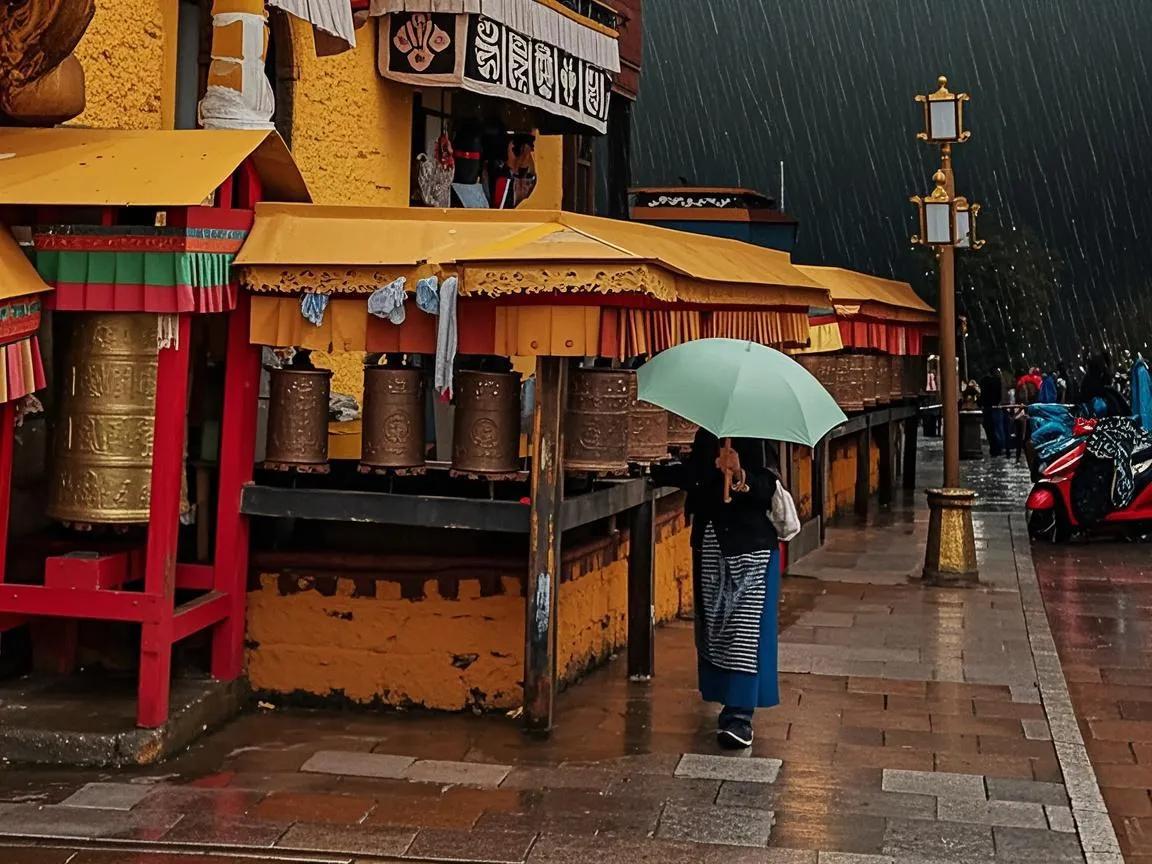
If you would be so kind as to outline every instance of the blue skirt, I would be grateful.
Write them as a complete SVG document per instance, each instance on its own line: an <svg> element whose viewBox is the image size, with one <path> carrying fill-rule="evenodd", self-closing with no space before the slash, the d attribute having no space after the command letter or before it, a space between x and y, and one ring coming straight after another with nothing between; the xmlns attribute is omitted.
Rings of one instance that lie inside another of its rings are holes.
<svg viewBox="0 0 1152 864"><path fill-rule="evenodd" d="M780 567L781 555L773 550L767 570L765 599L759 627L758 664L756 673L724 670L709 662L698 648L698 669L699 689L704 701L719 703L728 707L748 709L772 707L779 704L778 667L778 634L777 619L781 580ZM699 550L694 550L694 596L698 647L700 643L700 629L703 625L701 617L706 611L703 606L700 577L701 559Z"/></svg>

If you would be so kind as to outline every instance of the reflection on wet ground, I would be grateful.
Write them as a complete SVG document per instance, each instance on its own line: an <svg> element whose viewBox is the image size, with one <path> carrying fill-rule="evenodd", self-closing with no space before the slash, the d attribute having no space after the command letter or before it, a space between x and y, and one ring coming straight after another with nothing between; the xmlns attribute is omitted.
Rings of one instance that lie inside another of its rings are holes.
<svg viewBox="0 0 1152 864"><path fill-rule="evenodd" d="M85 848L75 859L55 850L3 850L0 861L89 863L132 860L218 864L244 852L306 860L386 859L523 862L778 862L818 864L817 852L879 856L826 862L1083 862L1084 858L1037 682L1021 600L1007 508L1028 486L1015 465L965 463L986 504L976 520L984 583L974 590L927 588L917 582L926 525L922 494L908 497L869 524L830 527L827 545L785 580L781 610L781 705L757 713L755 745L744 757L721 753L713 740L716 709L697 697L691 624L680 621L658 632L656 678L650 683L628 682L623 662L615 660L560 696L556 731L546 742L526 738L513 717L269 710L249 713L162 766L109 773L11 769L0 780L0 836ZM1093 661L1135 677L1147 656L1144 595L1128 617L1083 613L1114 647ZM924 486L939 467L938 445L926 443ZM1134 695L1115 704L1119 723L1137 709ZM1105 726L1104 735L1127 734L1132 726ZM1140 737L1126 743L1136 766ZM107 850L141 842L132 855ZM193 850L216 858L176 856ZM1072 583L1076 566L1060 575Z"/></svg>

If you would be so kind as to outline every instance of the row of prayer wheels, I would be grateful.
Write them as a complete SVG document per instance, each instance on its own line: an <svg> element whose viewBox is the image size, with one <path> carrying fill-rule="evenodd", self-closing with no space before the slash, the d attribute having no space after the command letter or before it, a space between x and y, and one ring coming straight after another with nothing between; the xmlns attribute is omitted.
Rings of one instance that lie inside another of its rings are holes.
<svg viewBox="0 0 1152 864"><path fill-rule="evenodd" d="M814 377L820 381L844 411L859 411L918 396L921 390L919 375L922 368L922 358L910 356L854 354L808 354L795 357Z"/></svg>
<svg viewBox="0 0 1152 864"><path fill-rule="evenodd" d="M612 474L627 473L631 464L649 464L667 458L671 448L690 447L698 427L655 406L638 400L635 371L610 369L578 369L571 375L564 433L564 465L570 471ZM520 374L461 370L456 376L452 464L453 474L490 479L514 477L520 469ZM367 472L419 473L425 468L426 414L426 373L411 367L367 366L365 370L360 470ZM271 369L266 468L320 473L328 469L328 410L331 374L328 370Z"/></svg>

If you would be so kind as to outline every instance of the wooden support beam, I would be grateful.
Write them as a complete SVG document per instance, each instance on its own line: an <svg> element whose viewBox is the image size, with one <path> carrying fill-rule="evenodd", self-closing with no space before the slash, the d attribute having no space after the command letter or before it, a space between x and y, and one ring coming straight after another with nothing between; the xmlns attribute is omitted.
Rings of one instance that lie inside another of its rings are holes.
<svg viewBox="0 0 1152 864"><path fill-rule="evenodd" d="M857 446L856 453L856 478L854 500L855 513L859 518L868 518L871 493L870 486L870 429L866 427L857 432L856 439Z"/></svg>
<svg viewBox="0 0 1152 864"><path fill-rule="evenodd" d="M5 579L8 545L12 474L14 458L14 435L16 419L15 402L8 401L0 405L0 584L4 583Z"/></svg>
<svg viewBox="0 0 1152 864"><path fill-rule="evenodd" d="M649 496L645 502L629 511L628 604L628 675L634 680L647 680L654 674L655 604L655 575L656 509L654 497Z"/></svg>
<svg viewBox="0 0 1152 864"><path fill-rule="evenodd" d="M879 453L879 504L884 507L892 504L894 489L893 423L886 423L873 430L876 437Z"/></svg>
<svg viewBox="0 0 1152 864"><path fill-rule="evenodd" d="M822 546L825 540L827 518L825 497L827 484L829 437L825 437L819 441L813 450L811 467L812 471L812 486L813 516L819 519L819 541Z"/></svg>
<svg viewBox="0 0 1152 864"><path fill-rule="evenodd" d="M156 601L149 615L142 620L140 664L138 687L137 725L146 728L158 728L168 719L179 519L186 429L190 351L190 315L180 313L177 328L177 343L159 351L156 385L157 394L153 441L152 482L145 562L145 594Z"/></svg>
<svg viewBox="0 0 1152 864"><path fill-rule="evenodd" d="M917 450L917 439L919 428L919 418L915 414L904 421L903 460L903 489L908 490L916 490Z"/></svg>
<svg viewBox="0 0 1152 864"><path fill-rule="evenodd" d="M562 452L562 427L567 385L568 359L555 357L541 357L537 359L535 412L533 419L529 556L525 609L526 614L524 668L524 723L529 732L547 734L553 726L556 687L557 593L559 587L561 560L561 517L563 490Z"/></svg>

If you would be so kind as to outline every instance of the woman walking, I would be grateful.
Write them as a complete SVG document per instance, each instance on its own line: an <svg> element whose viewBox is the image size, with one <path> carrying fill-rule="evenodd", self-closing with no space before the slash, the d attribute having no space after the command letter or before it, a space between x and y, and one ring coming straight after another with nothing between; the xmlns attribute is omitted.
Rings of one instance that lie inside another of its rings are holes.
<svg viewBox="0 0 1152 864"><path fill-rule="evenodd" d="M777 674L777 611L780 587L780 569L777 533L769 516L778 479L765 465L765 442L751 439L733 439L731 448L721 447L715 435L700 429L685 463L652 468L655 484L676 487L687 492L686 511L690 519L693 560L695 628L700 695L707 701L722 704L717 731L719 745L733 749L748 748L753 740L752 718L756 708L775 706L779 701ZM726 503L725 470L731 475Z"/></svg>

